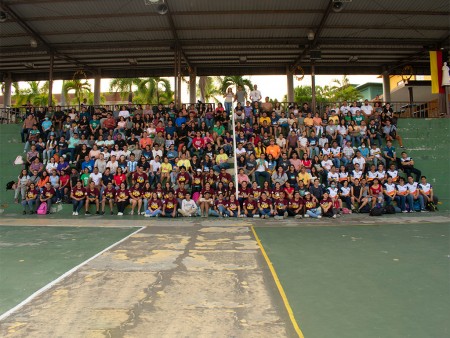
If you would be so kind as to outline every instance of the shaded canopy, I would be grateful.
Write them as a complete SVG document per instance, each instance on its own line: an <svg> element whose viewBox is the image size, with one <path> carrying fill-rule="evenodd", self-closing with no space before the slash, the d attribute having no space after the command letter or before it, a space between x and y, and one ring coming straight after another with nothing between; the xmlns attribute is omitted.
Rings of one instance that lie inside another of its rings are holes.
<svg viewBox="0 0 450 338"><path fill-rule="evenodd" d="M308 73L310 62L310 50L320 50L322 58L316 61L316 74L379 74L384 71L400 74L404 65L412 65L415 74L429 74L428 49L449 48L449 11L448 0L423 1L419 0L346 1L341 12L333 12L333 0L222 1L200 0L165 0L170 10L166 15L158 15L156 5L148 5L149 0L4 0L0 5L8 16L6 22L0 22L0 73L11 73L13 80L47 80L51 52L54 56L54 78L71 79L75 69L82 69L91 74L100 73L102 77L174 76L174 48L181 48L183 76L191 70L200 75L284 74L287 69L293 70L299 65ZM30 48L30 38L36 39L37 48ZM308 40L308 33L313 33L313 40Z"/></svg>

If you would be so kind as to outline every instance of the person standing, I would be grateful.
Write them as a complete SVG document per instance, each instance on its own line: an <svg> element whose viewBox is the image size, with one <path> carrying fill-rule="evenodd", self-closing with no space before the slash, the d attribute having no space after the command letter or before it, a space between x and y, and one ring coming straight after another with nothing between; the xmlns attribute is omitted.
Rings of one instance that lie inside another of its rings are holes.
<svg viewBox="0 0 450 338"><path fill-rule="evenodd" d="M262 98L262 94L261 93L258 89L257 85L255 83L254 88L250 93L250 99L252 103L253 106L255 102L260 102Z"/></svg>

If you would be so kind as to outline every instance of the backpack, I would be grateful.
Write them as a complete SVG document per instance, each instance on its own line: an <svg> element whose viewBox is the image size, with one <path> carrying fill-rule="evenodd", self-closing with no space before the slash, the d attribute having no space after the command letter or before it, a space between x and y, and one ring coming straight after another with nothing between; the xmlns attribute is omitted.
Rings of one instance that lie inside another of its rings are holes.
<svg viewBox="0 0 450 338"><path fill-rule="evenodd" d="M18 155L14 161L14 165L20 165L24 164L23 158L22 155Z"/></svg>
<svg viewBox="0 0 450 338"><path fill-rule="evenodd" d="M14 188L13 187L15 183L15 181L9 181L6 185L6 190L10 190Z"/></svg>
<svg viewBox="0 0 450 338"><path fill-rule="evenodd" d="M396 213L395 208L395 207L391 205L387 205L384 209L384 213L389 214L394 214Z"/></svg>
<svg viewBox="0 0 450 338"><path fill-rule="evenodd" d="M48 207L46 202L42 202L37 210L37 214L40 215L46 215L47 213L47 209Z"/></svg>
<svg viewBox="0 0 450 338"><path fill-rule="evenodd" d="M369 215L372 216L382 216L383 212L383 208L375 207L371 209Z"/></svg>
<svg viewBox="0 0 450 338"><path fill-rule="evenodd" d="M436 204L433 202L427 202L426 205L426 209L432 212L436 211L438 210Z"/></svg>

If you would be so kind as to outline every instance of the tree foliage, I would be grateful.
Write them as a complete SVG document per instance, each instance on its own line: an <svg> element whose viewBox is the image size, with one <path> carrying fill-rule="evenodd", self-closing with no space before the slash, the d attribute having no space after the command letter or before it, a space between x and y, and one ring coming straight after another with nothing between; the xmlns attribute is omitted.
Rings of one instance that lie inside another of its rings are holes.
<svg viewBox="0 0 450 338"><path fill-rule="evenodd" d="M91 92L91 86L89 82L85 80L79 79L74 79L67 81L63 81L62 90L61 94L65 103L76 104L80 105L80 104L86 97L86 100ZM74 91L74 97L71 102L68 102L69 96L69 92Z"/></svg>
<svg viewBox="0 0 450 338"><path fill-rule="evenodd" d="M12 84L14 91L13 99L15 103L14 105L18 107L25 105L29 100L32 105L37 106L44 106L48 105L49 81L42 82L40 81L27 81L29 88L20 88L19 83L14 81ZM51 104L55 104L55 100L53 96Z"/></svg>
<svg viewBox="0 0 450 338"><path fill-rule="evenodd" d="M120 96L123 100L128 99L129 102L133 102L133 88L138 86L141 81L141 79L137 78L115 78L110 81L110 83L109 90L112 92L116 92L120 93Z"/></svg>
<svg viewBox="0 0 450 338"><path fill-rule="evenodd" d="M236 92L238 86L241 86L244 90L248 92L252 90L253 90L253 85L251 81L252 80L246 79L242 76L237 76L236 75L232 76L218 77L219 83L219 87L222 94L226 92L228 88L234 86L234 92Z"/></svg>

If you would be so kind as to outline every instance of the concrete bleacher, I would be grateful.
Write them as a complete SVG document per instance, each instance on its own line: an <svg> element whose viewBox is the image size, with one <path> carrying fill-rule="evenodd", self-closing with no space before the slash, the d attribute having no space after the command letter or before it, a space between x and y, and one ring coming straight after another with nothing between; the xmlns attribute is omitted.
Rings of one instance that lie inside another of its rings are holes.
<svg viewBox="0 0 450 338"><path fill-rule="evenodd" d="M450 119L399 119L399 133L403 138L407 153L414 158L417 167L421 169L423 174L427 176L429 181L433 186L436 194L442 203L438 207L443 210L450 210L450 184L448 176L450 172L450 154L449 150L450 142ZM23 154L23 145L20 141L20 126L13 124L4 124L0 126L0 141L1 145L0 168L1 172L0 179L0 213L11 215L16 214L21 214L22 210L21 204L14 204L14 192L5 190L6 183L12 180L16 180L21 167L12 165L16 156ZM58 213L62 216L66 216L71 214L71 205L58 204ZM230 167L227 171L234 176L234 161L231 157L229 160ZM398 155L400 155L401 150L398 146Z"/></svg>

